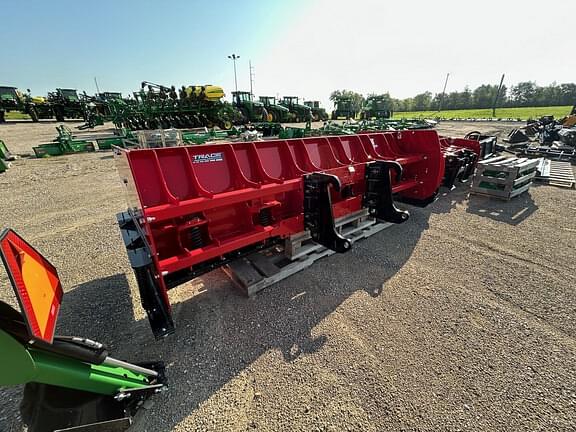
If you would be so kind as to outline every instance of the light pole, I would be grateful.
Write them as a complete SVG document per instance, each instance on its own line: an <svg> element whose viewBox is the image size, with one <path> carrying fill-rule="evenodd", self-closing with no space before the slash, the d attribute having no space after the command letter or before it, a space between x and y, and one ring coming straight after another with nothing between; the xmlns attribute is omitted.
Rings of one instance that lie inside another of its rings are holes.
<svg viewBox="0 0 576 432"><path fill-rule="evenodd" d="M235 89L236 93L238 91L237 82L236 64L236 60L240 58L241 57L235 54L231 54L233 55L228 55L228 58L233 60L234 66L234 71L235 85Z"/></svg>

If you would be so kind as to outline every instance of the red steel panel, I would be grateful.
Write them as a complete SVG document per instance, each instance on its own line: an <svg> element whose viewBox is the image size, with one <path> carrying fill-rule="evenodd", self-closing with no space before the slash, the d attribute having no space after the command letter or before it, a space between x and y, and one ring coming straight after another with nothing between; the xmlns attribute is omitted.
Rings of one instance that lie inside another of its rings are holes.
<svg viewBox="0 0 576 432"><path fill-rule="evenodd" d="M343 187L347 187L346 195L332 191L333 214L336 218L361 209L365 183L364 179L366 163L376 160L395 160L403 166L402 179L398 182L393 179L393 191L408 198L424 200L434 195L441 183L444 173L444 162L440 138L434 130L416 130L282 140L278 139L262 141L151 149L121 150L124 168L121 175L129 190L136 191L140 205L137 211L150 246L158 273L166 275L273 237L284 237L304 230L303 211L303 174L321 172L338 176ZM271 220L262 225L258 215L264 209L269 209ZM191 230L200 231L202 240L201 248L193 243Z"/></svg>

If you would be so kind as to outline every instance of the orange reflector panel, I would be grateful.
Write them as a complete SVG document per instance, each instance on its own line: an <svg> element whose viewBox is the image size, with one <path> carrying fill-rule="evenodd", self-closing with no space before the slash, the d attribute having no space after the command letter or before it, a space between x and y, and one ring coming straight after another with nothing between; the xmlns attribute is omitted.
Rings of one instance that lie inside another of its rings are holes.
<svg viewBox="0 0 576 432"><path fill-rule="evenodd" d="M7 229L0 234L0 254L13 286L28 326L29 333L32 338L52 343L58 314L63 293L60 281L55 267L23 239L11 229Z"/></svg>

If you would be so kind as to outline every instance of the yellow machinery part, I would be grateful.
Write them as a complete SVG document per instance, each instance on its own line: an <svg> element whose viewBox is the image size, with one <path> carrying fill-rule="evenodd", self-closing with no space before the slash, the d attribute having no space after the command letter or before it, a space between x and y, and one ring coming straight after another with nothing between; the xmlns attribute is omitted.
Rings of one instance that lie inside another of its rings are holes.
<svg viewBox="0 0 576 432"><path fill-rule="evenodd" d="M223 98L225 94L222 87L218 86L210 85L206 85L202 86L189 86L186 88L186 92L189 97L192 95L204 99L208 101L218 101Z"/></svg>

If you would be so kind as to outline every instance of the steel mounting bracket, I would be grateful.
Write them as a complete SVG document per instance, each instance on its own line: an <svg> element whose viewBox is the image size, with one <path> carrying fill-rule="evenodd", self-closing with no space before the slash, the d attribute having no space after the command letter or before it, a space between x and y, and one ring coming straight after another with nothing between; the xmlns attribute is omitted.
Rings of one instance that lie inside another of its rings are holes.
<svg viewBox="0 0 576 432"><path fill-rule="evenodd" d="M397 161L375 161L366 164L365 179L366 185L364 197L364 206L368 208L370 215L380 221L395 223L399 224L408 220L409 216L408 211L398 209L394 203L392 187L392 173L395 173L395 178L398 182L402 175L402 167Z"/></svg>
<svg viewBox="0 0 576 432"><path fill-rule="evenodd" d="M335 222L332 210L332 205L330 193L330 185L337 191L341 190L340 181L337 176L321 173L313 173L308 175L304 176L304 222L305 228L309 229L311 234L312 240L324 246L329 249L339 253L343 253L351 250L351 241L340 234L336 229Z"/></svg>

